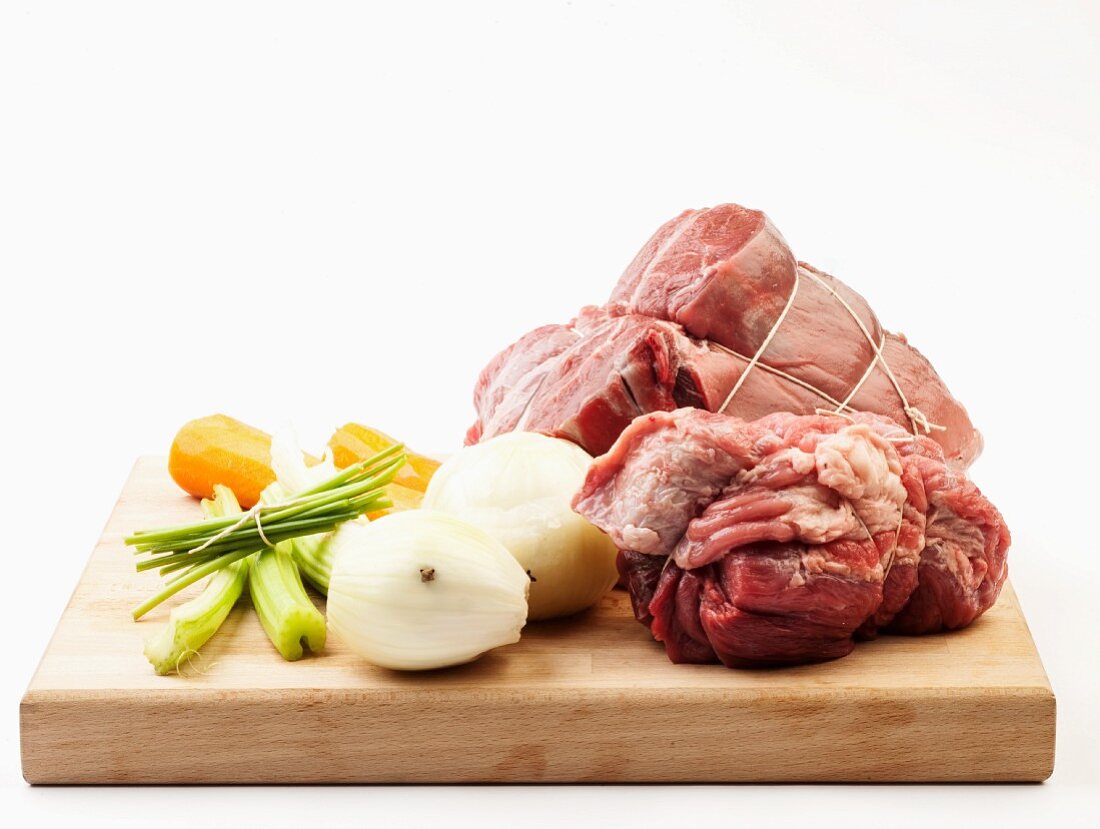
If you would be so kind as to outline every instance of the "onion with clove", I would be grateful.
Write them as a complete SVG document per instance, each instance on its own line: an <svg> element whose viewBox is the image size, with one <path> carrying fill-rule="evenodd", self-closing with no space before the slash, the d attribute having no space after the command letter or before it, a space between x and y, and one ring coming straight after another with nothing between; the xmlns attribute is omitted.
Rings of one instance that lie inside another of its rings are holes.
<svg viewBox="0 0 1100 829"><path fill-rule="evenodd" d="M330 541L334 560L328 595L328 617L331 630L354 651L378 666L402 670L426 670L469 662L491 649L518 641L526 619L529 578L507 549L485 532L457 518L429 509L390 514L367 524L352 522L341 527Z"/></svg>

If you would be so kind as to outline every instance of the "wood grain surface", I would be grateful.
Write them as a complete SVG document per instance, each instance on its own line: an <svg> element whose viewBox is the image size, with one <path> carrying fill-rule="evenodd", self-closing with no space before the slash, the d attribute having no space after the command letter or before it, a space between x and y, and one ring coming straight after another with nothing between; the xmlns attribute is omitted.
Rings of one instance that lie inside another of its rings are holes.
<svg viewBox="0 0 1100 829"><path fill-rule="evenodd" d="M135 573L133 554L120 541L129 531L197 518L198 505L171 484L162 458L139 459L20 706L23 774L30 783L221 783L685 781L1040 781L1053 771L1055 699L1010 584L992 610L966 631L918 638L889 637L859 645L851 656L825 664L762 671L672 665L630 613L627 596L617 590L596 609L571 619L528 626L520 643L496 651L465 667L425 673L398 673L366 665L332 637L323 654L287 664L271 646L246 601L180 676L157 677L142 654L143 640L167 618L167 605L134 624L129 611L159 583L156 573Z"/></svg>

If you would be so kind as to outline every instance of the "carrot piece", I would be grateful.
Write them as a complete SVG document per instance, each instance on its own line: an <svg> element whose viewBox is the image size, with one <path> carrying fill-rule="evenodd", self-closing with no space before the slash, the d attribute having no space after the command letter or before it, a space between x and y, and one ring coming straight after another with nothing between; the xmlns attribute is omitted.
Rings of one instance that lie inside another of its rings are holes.
<svg viewBox="0 0 1100 829"><path fill-rule="evenodd" d="M242 508L248 509L258 502L263 489L276 479L271 466L271 435L225 415L218 414L190 421L179 430L171 446L168 463L169 474L181 488L195 497L213 498L215 483L231 488Z"/></svg>
<svg viewBox="0 0 1100 829"><path fill-rule="evenodd" d="M328 444L332 451L332 458L337 468L344 468L352 464L366 459L398 442L393 438L377 430L354 423L348 423L336 430ZM411 451L406 448L406 463L398 472L394 480L395 484L421 493L425 492L429 481L440 465L438 461ZM394 498L396 506L398 498Z"/></svg>

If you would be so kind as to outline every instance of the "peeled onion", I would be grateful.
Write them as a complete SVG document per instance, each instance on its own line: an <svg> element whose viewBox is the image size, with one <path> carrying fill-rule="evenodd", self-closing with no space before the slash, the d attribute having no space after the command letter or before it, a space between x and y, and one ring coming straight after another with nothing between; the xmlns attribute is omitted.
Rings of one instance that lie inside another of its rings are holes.
<svg viewBox="0 0 1100 829"><path fill-rule="evenodd" d="M617 581L615 544L601 531L571 509L571 500L582 484L592 459L582 448L568 441L530 432L512 432L463 449L443 462L429 483L423 505L461 518L481 528L502 543L530 575L529 619L545 619L575 613L596 603Z"/></svg>
<svg viewBox="0 0 1100 829"><path fill-rule="evenodd" d="M488 650L518 641L526 619L529 578L506 548L482 530L452 516L429 510L415 510L391 514L369 523L349 522L337 530L331 542L334 560L328 596L328 621L334 633L349 647L375 665L402 670L421 670L439 668L471 661Z"/></svg>

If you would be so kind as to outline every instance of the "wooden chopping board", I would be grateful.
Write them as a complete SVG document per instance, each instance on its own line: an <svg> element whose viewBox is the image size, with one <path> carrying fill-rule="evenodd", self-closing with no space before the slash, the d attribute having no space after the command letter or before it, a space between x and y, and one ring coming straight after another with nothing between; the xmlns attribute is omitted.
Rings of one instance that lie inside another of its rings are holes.
<svg viewBox="0 0 1100 829"><path fill-rule="evenodd" d="M159 583L156 573L134 573L134 556L120 539L133 530L196 519L198 506L171 483L162 458L139 459L20 706L23 772L29 783L171 783L863 781L1041 781L1051 774L1054 756L1055 700L1013 590L1007 584L998 604L972 627L955 633L915 638L889 637L859 645L851 656L828 663L782 669L733 671L717 666L674 666L631 615L626 594L617 590L592 611L571 619L528 625L520 643L492 652L473 664L443 671L405 675L368 666L332 638L323 654L294 663L284 662L268 642L251 608L239 605L183 676L157 677L141 653L144 639L166 620L168 605L136 624L129 611Z"/></svg>

